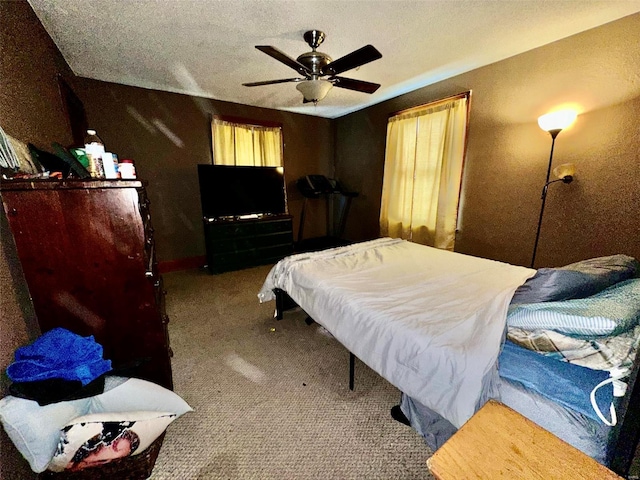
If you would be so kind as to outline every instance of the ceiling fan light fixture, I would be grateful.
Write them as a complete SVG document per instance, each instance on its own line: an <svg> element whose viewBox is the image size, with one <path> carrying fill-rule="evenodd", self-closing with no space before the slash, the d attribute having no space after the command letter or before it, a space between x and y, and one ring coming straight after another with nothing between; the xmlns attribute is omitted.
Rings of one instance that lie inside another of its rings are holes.
<svg viewBox="0 0 640 480"><path fill-rule="evenodd" d="M333 86L333 85L330 81L322 79L316 79L314 80L305 80L300 82L296 85L296 89L300 91L306 101L317 103L319 101L325 98L328 93Z"/></svg>
<svg viewBox="0 0 640 480"><path fill-rule="evenodd" d="M342 73L356 68L381 58L382 54L372 45L366 45L333 61L329 55L316 50L325 38L325 34L318 30L306 31L303 37L313 50L302 54L295 59L274 47L266 45L256 45L255 48L296 71L302 78L291 78L243 83L243 86L252 87L292 82L297 82L296 88L302 93L305 103L311 102L315 104L324 99L333 86L344 89L371 94L379 88L380 84L338 76Z"/></svg>

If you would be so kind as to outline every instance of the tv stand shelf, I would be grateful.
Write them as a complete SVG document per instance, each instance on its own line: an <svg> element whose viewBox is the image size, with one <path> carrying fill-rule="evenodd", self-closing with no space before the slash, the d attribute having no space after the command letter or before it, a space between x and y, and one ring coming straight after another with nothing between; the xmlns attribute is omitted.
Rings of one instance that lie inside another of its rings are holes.
<svg viewBox="0 0 640 480"><path fill-rule="evenodd" d="M292 217L287 215L262 217L257 219L204 219L204 227L208 269L213 274L277 262L293 252L293 234Z"/></svg>

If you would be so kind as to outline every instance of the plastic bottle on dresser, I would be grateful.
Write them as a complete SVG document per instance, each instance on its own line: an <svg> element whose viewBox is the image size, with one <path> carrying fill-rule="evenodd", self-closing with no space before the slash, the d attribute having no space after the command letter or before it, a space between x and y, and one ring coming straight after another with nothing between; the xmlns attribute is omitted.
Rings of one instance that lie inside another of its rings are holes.
<svg viewBox="0 0 640 480"><path fill-rule="evenodd" d="M98 135L97 135L95 130L89 129L85 138L85 151L89 160L89 172L92 178L104 178L105 174L103 164L103 158L105 151L104 144Z"/></svg>
<svg viewBox="0 0 640 480"><path fill-rule="evenodd" d="M132 159L121 159L118 165L118 171L121 179L136 179L136 174L135 167Z"/></svg>

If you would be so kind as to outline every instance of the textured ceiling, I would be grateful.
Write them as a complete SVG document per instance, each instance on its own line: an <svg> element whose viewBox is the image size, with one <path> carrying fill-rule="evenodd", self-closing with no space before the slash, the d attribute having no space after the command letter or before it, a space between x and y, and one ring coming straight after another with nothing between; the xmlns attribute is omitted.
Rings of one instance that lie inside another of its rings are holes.
<svg viewBox="0 0 640 480"><path fill-rule="evenodd" d="M640 11L640 0L452 0L440 1L368 0L364 1L260 0L28 0L74 72L80 76L130 85L195 95L256 106L334 118L438 81L497 61ZM302 104L302 97L293 83L244 88L241 83L296 77L296 71L255 49L254 45L271 45L294 58L310 49L301 36L310 28L326 32L326 41L317 49L336 59L367 44L373 44L383 55L381 59L342 74L342 76L382 84L373 95L335 88L318 105Z"/></svg>

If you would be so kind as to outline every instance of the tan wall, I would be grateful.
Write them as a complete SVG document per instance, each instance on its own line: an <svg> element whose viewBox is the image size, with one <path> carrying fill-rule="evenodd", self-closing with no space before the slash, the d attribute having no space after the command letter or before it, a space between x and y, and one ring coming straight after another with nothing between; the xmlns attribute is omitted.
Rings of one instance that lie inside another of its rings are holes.
<svg viewBox="0 0 640 480"><path fill-rule="evenodd" d="M573 127L557 136L554 165L573 161L577 167L576 179L571 185L554 184L549 189L536 266L554 266L594 256L624 253L640 258L640 195L640 76L640 42L630 42L640 30L640 13L418 90L336 120L336 176L361 194L355 201L347 227L347 237L358 240L377 236L387 118L389 113L472 89L469 140L464 174L460 222L456 251L526 265L530 264L540 205L540 193L545 178L552 138L537 127L537 117L562 104L575 103L582 112Z"/></svg>
<svg viewBox="0 0 640 480"><path fill-rule="evenodd" d="M69 68L28 4L24 1L0 2L0 44L2 48L0 63L0 126L11 136L47 149L54 140L63 143L71 143L71 132L63 108L58 88L57 75L61 74L67 78L72 74ZM7 393L8 380L5 373L6 368L13 359L14 350L36 338L39 334L27 288L3 211L0 211L0 369L0 397ZM22 458L3 431L0 434L0 478L8 480L24 480L34 477L26 462Z"/></svg>
<svg viewBox="0 0 640 480"><path fill-rule="evenodd" d="M8 232L8 226L4 211L0 211L0 231L1 241L0 262L0 368L2 372L0 380L0 398L8 394L9 381L5 373L6 368L14 359L13 354L18 347L25 345L37 337L39 333L35 316L21 268L18 261L12 236ZM24 480L35 477L27 463L21 456L5 433L4 429L0 429L0 479L7 480Z"/></svg>
<svg viewBox="0 0 640 480"><path fill-rule="evenodd" d="M283 126L285 177L287 184L289 210L294 217L294 232L297 232L302 198L295 186L295 180L304 175L318 173L331 176L333 172L333 134L330 120L321 118L151 90L81 78L75 78L75 91L84 103L90 125L95 128L109 150L124 158L134 158L139 178L147 180L159 260L164 261L204 255L205 251L197 171L197 163L211 163L209 114L227 115L257 120L280 122ZM307 216L304 235L324 235L325 220L322 202L317 202L313 211Z"/></svg>
<svg viewBox="0 0 640 480"><path fill-rule="evenodd" d="M66 79L74 76L62 56L26 1L19 1L0 2L0 45L2 45L2 60L0 64L0 124L6 133L26 142L30 142L41 148L50 149L53 140L66 145L72 141L71 132L62 102L56 75L61 75Z"/></svg>

